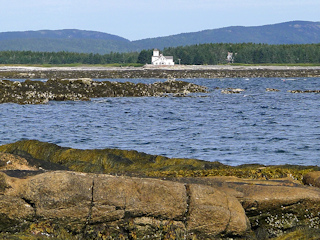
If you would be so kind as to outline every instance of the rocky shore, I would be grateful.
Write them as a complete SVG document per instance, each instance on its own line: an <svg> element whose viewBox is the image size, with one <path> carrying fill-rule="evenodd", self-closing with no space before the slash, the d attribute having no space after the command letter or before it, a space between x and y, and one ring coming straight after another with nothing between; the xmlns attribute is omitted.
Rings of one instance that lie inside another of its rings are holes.
<svg viewBox="0 0 320 240"><path fill-rule="evenodd" d="M217 163L186 159L169 159L137 152L114 149L96 150L80 150L60 147L52 144L35 141L22 141L16 143L0 146L0 238L26 236L30 239L47 239L55 237L59 239L268 239L320 239L320 171L319 167L285 166L266 166L256 165L232 167ZM126 173L131 172L131 176L119 175L125 169ZM97 165L103 166L104 174L101 170Z"/></svg>
<svg viewBox="0 0 320 240"><path fill-rule="evenodd" d="M45 103L52 100L59 101L67 101L90 100L90 98L105 97L113 97L172 96L182 97L192 93L203 93L208 91L205 87L181 81L169 80L165 82L158 82L151 84L135 84L128 82L123 83L106 81L93 81L92 79L136 78L163 78L167 79L186 78L225 78L258 77L320 77L320 67L287 67L265 66L261 67L255 66L238 66L224 65L222 66L187 66L157 67L147 66L140 68L135 68L131 67L121 68L91 67L55 67L51 68L31 67L0 67L0 99L0 103L38 104ZM221 93L227 94L242 93L244 89L229 89L222 89ZM288 90L292 93L319 93L320 90ZM28 79L25 81L12 81L7 79ZM265 91L279 91L276 89L271 89L269 88ZM40 81L35 79L49 79L46 81Z"/></svg>
<svg viewBox="0 0 320 240"><path fill-rule="evenodd" d="M120 78L194 78L235 78L248 77L252 78L259 77L279 77L283 78L290 77L320 77L320 66L312 67L290 66L245 66L223 65L213 65L215 66L205 65L201 66L177 65L169 67L155 67L151 65L147 65L148 66L134 68L134 67L83 67L53 67L49 68L39 67L30 67L8 66L0 67L0 78L16 78L37 79L41 78L52 79L75 78L111 79Z"/></svg>

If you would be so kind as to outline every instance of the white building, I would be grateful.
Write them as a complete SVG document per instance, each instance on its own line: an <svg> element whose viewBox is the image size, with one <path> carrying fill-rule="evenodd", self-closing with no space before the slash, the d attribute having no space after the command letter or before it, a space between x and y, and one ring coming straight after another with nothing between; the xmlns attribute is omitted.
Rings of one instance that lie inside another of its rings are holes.
<svg viewBox="0 0 320 240"><path fill-rule="evenodd" d="M227 59L228 63L233 63L234 61L234 57L232 52L228 52Z"/></svg>
<svg viewBox="0 0 320 240"><path fill-rule="evenodd" d="M162 56L164 55L160 54L160 51L156 49L153 50L153 55L151 60L151 64L154 65L174 65L173 58L173 56Z"/></svg>

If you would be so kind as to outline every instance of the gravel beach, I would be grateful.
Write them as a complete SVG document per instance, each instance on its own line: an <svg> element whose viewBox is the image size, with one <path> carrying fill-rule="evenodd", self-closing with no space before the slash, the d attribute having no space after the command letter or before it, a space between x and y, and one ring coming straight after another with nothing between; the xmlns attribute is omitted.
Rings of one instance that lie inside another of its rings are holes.
<svg viewBox="0 0 320 240"><path fill-rule="evenodd" d="M98 78L225 78L230 77L234 78L239 77L320 77L320 66L246 66L222 65L181 65L157 67L152 65L147 65L142 67L99 67L95 66L65 67L46 67L12 66L0 66L0 78L77 78L81 77Z"/></svg>

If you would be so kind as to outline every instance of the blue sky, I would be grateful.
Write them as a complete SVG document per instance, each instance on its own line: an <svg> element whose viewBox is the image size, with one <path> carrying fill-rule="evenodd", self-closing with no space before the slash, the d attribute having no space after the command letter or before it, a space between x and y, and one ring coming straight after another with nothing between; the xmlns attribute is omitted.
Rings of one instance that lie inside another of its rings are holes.
<svg viewBox="0 0 320 240"><path fill-rule="evenodd" d="M132 40L172 35L187 32L193 32L231 26L256 26L296 20L315 21L320 21L320 0L314 0L133 0L46 0L42 1L36 0L0 0L0 32L12 31L72 29L91 30L99 31L117 35Z"/></svg>

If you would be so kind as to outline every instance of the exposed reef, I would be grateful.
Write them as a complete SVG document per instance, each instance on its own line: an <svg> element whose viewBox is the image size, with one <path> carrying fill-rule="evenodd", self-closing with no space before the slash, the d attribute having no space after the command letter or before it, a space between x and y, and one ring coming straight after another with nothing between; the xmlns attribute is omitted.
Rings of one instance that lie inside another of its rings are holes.
<svg viewBox="0 0 320 240"><path fill-rule="evenodd" d="M71 68L65 67L51 68L29 67L0 67L0 99L0 103L39 104L46 103L51 100L60 101L72 100L71 101L87 100L98 97L116 97L169 96L184 97L191 93L207 92L206 87L200 86L194 84L181 81L169 80L165 82L158 82L151 84L146 84L140 83L136 84L128 82L123 83L106 81L93 81L92 79L138 78L163 78L167 79L200 78L207 78L278 77L284 78L289 77L320 77L320 67L277 67L265 66L261 67L255 66L250 67L246 66L193 66L155 67L150 67L138 68L115 68L93 67L77 67ZM229 94L242 93L245 89L229 89L222 89L220 93ZM320 90L287 90L291 93L319 93ZM12 79L28 79L25 82L4 80L7 78ZM274 92L279 91L278 89L267 88L266 92ZM30 79L50 79L47 81L31 81Z"/></svg>
<svg viewBox="0 0 320 240"><path fill-rule="evenodd" d="M320 168L316 166L279 166L245 165L233 167L216 162L209 162L193 159L172 159L138 152L115 149L93 150L80 150L60 147L54 144L28 140L0 146L0 238L25 236L32 237L67 239L140 239L144 238L151 239L268 239L319 239L320 235Z"/></svg>
<svg viewBox="0 0 320 240"><path fill-rule="evenodd" d="M293 93L320 93L320 90L288 90L288 92Z"/></svg>
<svg viewBox="0 0 320 240"><path fill-rule="evenodd" d="M136 84L128 82L123 83L106 81L93 81L92 79L84 78L80 79L68 79L56 80L50 79L47 81L35 81L27 80L23 82L4 80L0 80L0 103L5 103L7 102L23 104L37 104L46 103L51 100L60 101L65 101L69 100L73 101L82 100L89 100L90 98L107 97L132 97L155 96L166 96L170 95L177 96L186 96L191 93L207 92L207 88L198 85L186 82L173 80L168 80L164 82L156 82L152 84L146 84L140 83Z"/></svg>

